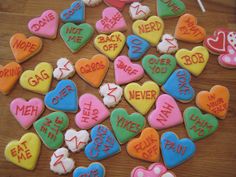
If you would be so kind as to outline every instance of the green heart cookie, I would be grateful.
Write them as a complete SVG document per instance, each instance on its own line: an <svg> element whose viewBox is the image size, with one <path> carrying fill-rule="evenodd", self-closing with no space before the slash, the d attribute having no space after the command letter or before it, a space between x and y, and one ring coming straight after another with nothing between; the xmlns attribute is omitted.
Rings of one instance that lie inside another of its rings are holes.
<svg viewBox="0 0 236 177"><path fill-rule="evenodd" d="M176 66L176 60L174 56L167 54L165 54L159 57L159 58L154 55L146 55L142 60L142 65L147 74L158 84L161 85L165 83L168 78L174 70Z"/></svg>
<svg viewBox="0 0 236 177"><path fill-rule="evenodd" d="M157 0L157 10L158 16L163 17L161 18L174 17L179 16L183 14L185 12L186 8L184 3L180 0Z"/></svg>
<svg viewBox="0 0 236 177"><path fill-rule="evenodd" d="M142 115L138 113L134 113L130 115L129 116L125 109L121 108L116 108L111 114L110 121L114 132L120 144L123 144L127 142L132 138L139 134L145 126L145 119Z"/></svg>
<svg viewBox="0 0 236 177"><path fill-rule="evenodd" d="M187 132L190 138L195 141L195 140L199 140L204 138L210 135L215 132L218 127L218 121L213 115L209 114L202 114L200 110L196 107L190 107L184 110L184 120Z"/></svg>
<svg viewBox="0 0 236 177"><path fill-rule="evenodd" d="M61 112L54 112L42 118L41 118L37 121L34 123L34 127L37 133L42 140L45 145L50 149L56 149L60 147L63 143L63 136L62 131L66 129L68 127L69 121L68 117L65 113Z"/></svg>
<svg viewBox="0 0 236 177"><path fill-rule="evenodd" d="M94 31L93 27L89 24L85 23L78 25L76 25L72 23L67 23L63 25L60 30L60 34L62 38L68 47L73 53L76 52L82 47L90 40L93 35Z"/></svg>

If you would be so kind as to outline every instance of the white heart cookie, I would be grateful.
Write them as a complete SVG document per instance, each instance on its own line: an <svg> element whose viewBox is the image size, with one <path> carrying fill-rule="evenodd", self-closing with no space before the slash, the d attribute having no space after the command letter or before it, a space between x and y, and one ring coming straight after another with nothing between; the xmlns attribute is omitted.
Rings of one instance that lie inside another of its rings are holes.
<svg viewBox="0 0 236 177"><path fill-rule="evenodd" d="M88 142L90 138L89 137L89 133L85 130L77 131L73 129L68 129L65 134L65 143L69 150L73 152L77 152L84 148Z"/></svg>
<svg viewBox="0 0 236 177"><path fill-rule="evenodd" d="M70 172L74 169L74 165L75 163L73 159L69 158L68 159L69 154L68 149L67 149L63 147L56 150L51 157L50 165L50 169L54 172L60 175L62 174L66 174Z"/></svg>
<svg viewBox="0 0 236 177"><path fill-rule="evenodd" d="M102 85L99 90L100 95L104 97L103 100L104 104L108 107L113 107L119 103L123 94L123 89L119 86L113 83L106 83Z"/></svg>
<svg viewBox="0 0 236 177"><path fill-rule="evenodd" d="M236 50L236 32L230 32L227 37L227 39L230 45Z"/></svg>
<svg viewBox="0 0 236 177"><path fill-rule="evenodd" d="M176 177L176 175L172 172L167 172L163 174L162 173L161 177Z"/></svg>
<svg viewBox="0 0 236 177"><path fill-rule="evenodd" d="M170 54L176 52L178 49L178 43L176 39L170 34L165 34L162 36L162 40L157 46L157 50L161 53L165 53Z"/></svg>
<svg viewBox="0 0 236 177"><path fill-rule="evenodd" d="M75 74L75 70L73 64L66 58L60 58L57 62L57 67L53 72L53 76L58 80L66 79L71 77Z"/></svg>
<svg viewBox="0 0 236 177"><path fill-rule="evenodd" d="M101 0L83 0L84 3L88 6L94 7L95 6L101 3L103 1Z"/></svg>
<svg viewBox="0 0 236 177"><path fill-rule="evenodd" d="M147 18L150 14L151 12L149 7L147 6L145 6L138 2L134 2L130 5L129 10L129 12L132 19L135 20L139 19L143 19Z"/></svg>

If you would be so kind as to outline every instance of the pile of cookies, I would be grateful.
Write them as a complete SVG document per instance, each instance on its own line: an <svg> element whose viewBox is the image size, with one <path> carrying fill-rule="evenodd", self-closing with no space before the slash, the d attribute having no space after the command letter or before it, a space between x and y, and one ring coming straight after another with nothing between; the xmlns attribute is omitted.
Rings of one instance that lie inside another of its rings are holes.
<svg viewBox="0 0 236 177"><path fill-rule="evenodd" d="M71 6L60 13L60 17L54 10L46 10L41 15L29 21L28 26L29 31L36 36L27 37L21 33L14 34L10 40L10 45L16 61L0 67L0 91L5 95L9 94L18 80L21 86L26 90L45 95L44 100L33 98L28 101L22 98L15 98L10 105L10 112L24 129L29 129L32 125L37 133L29 132L23 135L19 141L15 140L10 142L5 149L5 156L7 160L27 170L33 170L36 166L40 154L41 140L48 149L53 150L50 163L50 169L57 174L66 174L73 171L73 177L90 176L105 177L105 168L100 162L92 162L89 167L77 167L73 159L69 157L69 152L73 153L83 151L87 158L92 161L99 161L119 153L122 145L127 143L127 152L131 157L154 163L147 168L139 166L132 170L131 177L175 177L174 173L169 170L183 163L194 155L196 151L195 142L214 133L218 127L218 119L226 119L230 96L229 91L225 86L215 85L208 91L201 91L196 94L194 89L191 85L191 75L198 76L202 73L209 59L210 53L218 55L219 64L227 68L236 68L236 32L224 29L217 29L212 36L207 37L205 29L197 24L197 19L193 15L185 13L186 8L184 3L180 0L157 0L157 16L153 15L149 7L141 4L138 0L103 0L108 6L101 15L95 26L85 23L85 5L94 7L100 4L102 0L76 0ZM59 58L56 69L48 62L38 63L34 69L23 71L21 64L40 52L43 44L42 38L55 39L59 28L59 18L64 24L60 27L59 34L73 54L82 49L92 38L95 30L99 33L94 40L94 46L100 53L90 59L80 58L74 65L68 58ZM84 93L79 98L76 84L70 79L75 73L91 86L97 88L102 100L91 93ZM174 132L167 131L160 137L158 131L176 126L184 122L189 138L180 139ZM179 17L174 34L164 34L165 28L164 21L171 17ZM130 16L134 21L132 25L132 34L125 36L122 32L126 31L129 27L121 11L128 4ZM137 112L130 114L123 108L115 108L111 113L109 109L117 106L123 97ZM114 65L115 83L103 83L110 65ZM192 50L179 49L178 40L197 44ZM182 114L177 102L187 103L195 99L196 106L186 108ZM69 119L66 113L75 113L74 122L80 130L69 128ZM147 54L148 48L156 47L161 56ZM151 78L141 85L137 82L146 74ZM58 82L56 88L50 91L51 82L54 77ZM100 123L109 118L112 130ZM42 117L45 107L53 112ZM121 53L126 44L129 49L127 55ZM162 156L164 164L158 162ZM135 62L141 60L141 65ZM178 64L182 69L177 69ZM165 93L160 95L160 90Z"/></svg>

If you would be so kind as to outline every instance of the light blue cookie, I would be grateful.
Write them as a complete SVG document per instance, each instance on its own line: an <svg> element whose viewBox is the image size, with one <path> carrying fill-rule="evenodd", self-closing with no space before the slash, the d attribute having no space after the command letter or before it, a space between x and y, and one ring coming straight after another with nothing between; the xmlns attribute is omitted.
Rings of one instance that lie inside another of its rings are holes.
<svg viewBox="0 0 236 177"><path fill-rule="evenodd" d="M73 175L73 177L96 177L94 176L99 177L104 177L105 175L105 169L103 165L101 163L97 162L95 163L91 163L88 168L84 167L78 167L74 170Z"/></svg>

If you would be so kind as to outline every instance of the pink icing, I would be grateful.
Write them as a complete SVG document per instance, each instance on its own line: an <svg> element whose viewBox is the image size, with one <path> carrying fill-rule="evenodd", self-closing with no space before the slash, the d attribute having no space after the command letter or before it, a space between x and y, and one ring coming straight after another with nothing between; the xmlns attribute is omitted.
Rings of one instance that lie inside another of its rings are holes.
<svg viewBox="0 0 236 177"><path fill-rule="evenodd" d="M236 52L233 48L232 46L228 45L227 48L228 53L226 54L221 54L218 58L219 63L225 67L232 68L236 68Z"/></svg>
<svg viewBox="0 0 236 177"><path fill-rule="evenodd" d="M149 166L148 170L147 171L144 167L140 166L137 167L133 169L131 173L131 177L161 177L161 175L165 173L167 170L165 166L163 164L159 163L154 163Z"/></svg>
<svg viewBox="0 0 236 177"><path fill-rule="evenodd" d="M133 64L127 56L120 56L116 58L114 62L115 78L116 85L117 84L123 84L130 83L130 82L138 80L142 78L144 74L144 71L141 65L137 64Z"/></svg>
<svg viewBox="0 0 236 177"><path fill-rule="evenodd" d="M156 102L156 109L151 112L148 117L148 121L151 127L158 129L165 129L182 123L183 121L182 115L180 110L175 100L171 96L167 94L162 94L164 95L159 96Z"/></svg>
<svg viewBox="0 0 236 177"><path fill-rule="evenodd" d="M97 20L96 27L97 31L101 33L111 33L115 31L124 31L128 28L127 27L125 20L123 16L116 8L112 7L107 7L107 8L103 10L102 17L102 19L98 21Z"/></svg>
<svg viewBox="0 0 236 177"><path fill-rule="evenodd" d="M28 129L36 120L42 113L44 109L44 104L42 100L38 98L33 98L28 101L22 98L15 98L10 104L10 110L13 115L23 128Z"/></svg>
<svg viewBox="0 0 236 177"><path fill-rule="evenodd" d="M55 38L56 36L59 22L59 18L57 13L55 11L51 10L48 10L44 12L43 13L40 17L37 17L29 21L28 26L30 32L36 35L47 38Z"/></svg>
<svg viewBox="0 0 236 177"><path fill-rule="evenodd" d="M87 93L87 94L82 95L79 100L79 102L80 112L77 113L75 119L76 125L81 129L88 129L100 123L106 119L110 114L109 110L106 107L96 96Z"/></svg>

